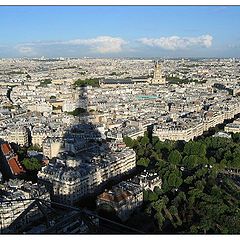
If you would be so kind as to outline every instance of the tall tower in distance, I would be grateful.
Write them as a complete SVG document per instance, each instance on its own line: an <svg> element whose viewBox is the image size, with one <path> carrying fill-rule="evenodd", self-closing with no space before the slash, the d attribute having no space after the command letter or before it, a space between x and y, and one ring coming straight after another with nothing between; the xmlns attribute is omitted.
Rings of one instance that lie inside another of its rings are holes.
<svg viewBox="0 0 240 240"><path fill-rule="evenodd" d="M155 63L154 70L154 74L153 78L151 82L153 84L164 84L166 83L165 79L162 75L161 67L159 63L158 62L157 60Z"/></svg>

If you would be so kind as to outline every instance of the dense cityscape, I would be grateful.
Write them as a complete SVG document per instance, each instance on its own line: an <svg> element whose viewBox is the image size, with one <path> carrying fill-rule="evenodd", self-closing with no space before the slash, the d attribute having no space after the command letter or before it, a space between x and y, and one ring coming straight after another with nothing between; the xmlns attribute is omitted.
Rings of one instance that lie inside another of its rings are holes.
<svg viewBox="0 0 240 240"><path fill-rule="evenodd" d="M236 58L161 58L157 59L133 58L49 58L1 58L0 63L0 183L0 233L158 233L239 233L240 219L239 203L240 171L240 60Z"/></svg>

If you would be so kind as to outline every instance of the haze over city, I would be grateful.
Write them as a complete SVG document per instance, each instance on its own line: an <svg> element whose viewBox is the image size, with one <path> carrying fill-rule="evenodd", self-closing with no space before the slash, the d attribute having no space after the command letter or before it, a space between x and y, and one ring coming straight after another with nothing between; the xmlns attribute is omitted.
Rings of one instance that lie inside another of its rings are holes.
<svg viewBox="0 0 240 240"><path fill-rule="evenodd" d="M239 6L134 6L42 6L38 7L30 6L2 6L0 10L0 27L1 31L0 50L1 57L39 57L43 56L50 57L130 57L239 57L240 49L240 44L238 23L240 22Z"/></svg>

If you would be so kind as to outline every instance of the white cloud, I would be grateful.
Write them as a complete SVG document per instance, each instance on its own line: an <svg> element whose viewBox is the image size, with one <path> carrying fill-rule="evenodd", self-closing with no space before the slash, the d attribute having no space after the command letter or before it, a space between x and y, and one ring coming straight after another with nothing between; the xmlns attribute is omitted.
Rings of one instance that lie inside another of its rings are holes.
<svg viewBox="0 0 240 240"><path fill-rule="evenodd" d="M169 37L153 38L143 38L139 39L140 42L145 45L153 47L159 47L168 50L189 49L187 48L201 46L209 48L210 46L211 48L213 37L210 35L201 35L203 36L195 37L183 37L173 36Z"/></svg>
<svg viewBox="0 0 240 240"><path fill-rule="evenodd" d="M33 48L28 46L18 46L16 47L19 52L19 53L23 54L27 54L28 55L29 54L33 54L34 52Z"/></svg>
<svg viewBox="0 0 240 240"><path fill-rule="evenodd" d="M76 45L83 45L90 46L91 49L99 53L117 53L122 51L125 44L127 44L127 42L121 38L112 37L108 36L100 36L96 38L86 39L77 39L64 42L65 44Z"/></svg>
<svg viewBox="0 0 240 240"><path fill-rule="evenodd" d="M47 53L58 53L60 48L65 55L74 50L77 52L80 46L85 48L80 51L85 54L89 54L87 52L94 54L98 53L102 54L106 54L126 52L130 52L134 51L133 44L137 42L133 41L130 43L119 37L105 36L97 36L99 37L85 39L83 38L75 39L64 41L40 41L24 43L19 44L14 47L20 54L28 56L43 55ZM155 38L144 38L136 40L142 44L153 47L157 47L168 50L190 49L195 47L203 47L208 48L212 46L212 42L213 38L211 35L203 35L195 37L183 37L175 36Z"/></svg>
<svg viewBox="0 0 240 240"><path fill-rule="evenodd" d="M61 45L70 46L86 46L90 47L90 50L97 53L103 53L101 54L112 53L118 53L122 51L123 51L123 46L127 44L127 42L121 38L108 36L99 36L95 38L85 39L76 39L65 41L52 41L46 42L40 41L36 42L24 43L20 45L17 46L19 52L24 53L30 52L32 49L32 47L39 47L44 46L48 47Z"/></svg>

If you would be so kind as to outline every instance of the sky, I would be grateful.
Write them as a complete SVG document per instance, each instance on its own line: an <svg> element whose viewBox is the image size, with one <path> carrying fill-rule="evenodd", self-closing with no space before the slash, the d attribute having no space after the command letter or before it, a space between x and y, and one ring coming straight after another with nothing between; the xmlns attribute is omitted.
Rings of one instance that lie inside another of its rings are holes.
<svg viewBox="0 0 240 240"><path fill-rule="evenodd" d="M141 57L145 58L158 57L170 58L173 57L240 57L240 6L0 6L0 58L11 57L39 57L43 56L48 57Z"/></svg>

